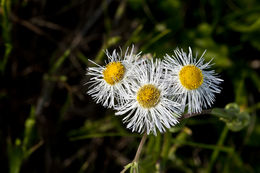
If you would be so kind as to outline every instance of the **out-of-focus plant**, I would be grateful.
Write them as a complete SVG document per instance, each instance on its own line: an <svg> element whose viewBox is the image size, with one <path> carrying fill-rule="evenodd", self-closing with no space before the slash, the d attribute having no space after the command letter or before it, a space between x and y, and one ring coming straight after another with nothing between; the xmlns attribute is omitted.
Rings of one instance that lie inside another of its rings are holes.
<svg viewBox="0 0 260 173"><path fill-rule="evenodd" d="M9 139L8 138L7 145L8 149L9 169L9 173L19 173L20 171L21 166L24 160L25 160L36 150L43 144L42 140L37 139L35 116L35 109L32 105L30 116L26 119L25 124L23 139L17 138L14 143Z"/></svg>

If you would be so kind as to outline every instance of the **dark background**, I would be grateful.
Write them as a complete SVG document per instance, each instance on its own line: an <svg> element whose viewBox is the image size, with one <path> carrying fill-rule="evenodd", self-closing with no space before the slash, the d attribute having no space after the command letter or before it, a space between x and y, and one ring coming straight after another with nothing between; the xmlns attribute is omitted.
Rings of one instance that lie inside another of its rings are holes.
<svg viewBox="0 0 260 173"><path fill-rule="evenodd" d="M88 79L85 75L87 66L92 66L87 59L103 64L106 58L103 51L107 48L110 52L121 47L124 51L128 46L135 45L136 52L150 53L157 58L162 58L166 53L171 55L177 46L187 51L190 45L199 55L207 48L205 58L207 62L214 57L214 68L223 80L221 95L217 95L216 102L213 107L223 108L229 103L234 102L238 104L241 110L250 114L250 120L249 125L238 132L229 131L224 122L213 116L203 115L192 118L182 122L176 127L164 134L160 134L156 137L149 136L139 164L141 172L205 172L260 172L260 125L258 116L260 107L260 60L259 56L260 44L260 2L256 0L213 0L209 1L175 0L69 0L1 0L0 12L1 16L0 59L1 64L0 97L0 172L21 173L70 172L120 172L126 164L134 158L141 136L126 130L121 117L114 116L113 110L108 110L97 104L86 94L87 88L84 84Z"/></svg>

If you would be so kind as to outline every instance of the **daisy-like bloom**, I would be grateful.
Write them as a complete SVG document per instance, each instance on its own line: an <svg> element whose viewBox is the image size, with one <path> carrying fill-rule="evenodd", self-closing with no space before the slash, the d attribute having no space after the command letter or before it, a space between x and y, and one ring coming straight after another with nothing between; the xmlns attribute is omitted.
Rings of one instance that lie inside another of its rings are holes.
<svg viewBox="0 0 260 173"><path fill-rule="evenodd" d="M201 112L203 108L206 108L211 106L215 100L215 93L220 93L220 89L219 85L223 80L218 78L218 77L214 70L209 70L213 64L210 64L211 61L207 63L204 63L204 59L203 57L206 51L205 50L199 59L197 59L197 53L195 58L193 58L192 51L189 46L189 51L188 56L184 51L177 48L174 52L175 56L170 57L170 56L166 54L164 63L166 67L170 72L170 81L172 84L173 90L174 93L179 94L177 98L182 104L182 108L184 112L186 105L188 109L188 113L197 113Z"/></svg>
<svg viewBox="0 0 260 173"><path fill-rule="evenodd" d="M169 96L171 95L169 92L170 90L168 82L165 79L167 73L163 67L160 60L154 61L150 60L148 61L143 61L140 65L135 68L133 72L127 95L124 97L125 101L120 103L115 109L117 110L116 115L120 115L127 114L123 119L123 123L128 123L126 127L136 132L142 133L146 131L147 134L153 133L155 136L157 133L157 129L162 132L179 122L177 119L181 110L180 108L180 104L170 99Z"/></svg>
<svg viewBox="0 0 260 173"><path fill-rule="evenodd" d="M133 46L129 54L128 51L128 47L124 55L120 54L116 51L115 49L111 55L106 49L106 54L108 58L108 62L105 66L101 66L90 60L94 64L98 67L91 67L87 69L87 75L91 75L90 81L85 84L91 84L87 93L92 96L92 97L97 103L101 103L104 106L110 108L116 106L116 100L120 99L126 94L126 90L128 86L128 79L130 73L139 61L137 61L141 53L133 54L134 48Z"/></svg>

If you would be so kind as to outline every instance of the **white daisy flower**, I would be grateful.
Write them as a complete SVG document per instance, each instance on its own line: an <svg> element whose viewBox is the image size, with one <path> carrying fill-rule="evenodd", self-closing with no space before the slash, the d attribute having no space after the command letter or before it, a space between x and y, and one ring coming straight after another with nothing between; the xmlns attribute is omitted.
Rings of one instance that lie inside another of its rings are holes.
<svg viewBox="0 0 260 173"><path fill-rule="evenodd" d="M108 62L105 66L101 66L90 60L94 64L98 67L91 67L87 69L87 75L91 75L90 81L85 84L90 84L87 94L91 95L94 100L98 103L100 103L104 106L110 108L115 106L117 100L122 98L126 93L126 89L128 86L128 78L130 73L139 61L137 61L141 53L134 54L134 45L128 54L128 47L124 55L120 54L115 50L113 51L112 55L106 50L106 54L108 58Z"/></svg>
<svg viewBox="0 0 260 173"><path fill-rule="evenodd" d="M167 74L162 65L161 60L156 60L155 62L151 61L144 61L138 66L134 69L129 87L128 94L124 97L125 101L120 103L115 109L117 110L116 115L120 115L127 114L123 119L123 123L128 123L127 128L131 129L140 133L146 132L147 134L152 133L156 136L156 129L162 132L179 122L177 119L179 116L180 108L180 104L170 99L169 96L171 95L169 92L170 88L165 78Z"/></svg>
<svg viewBox="0 0 260 173"><path fill-rule="evenodd" d="M204 59L203 57L206 51L205 50L199 59L197 59L197 53L195 58L193 58L192 51L190 47L188 56L182 49L180 51L178 48L174 51L175 55L171 57L166 54L164 63L166 67L170 72L170 80L173 86L174 92L177 94L179 94L177 98L182 104L182 108L184 112L186 105L188 109L188 113L198 113L202 111L202 108L206 108L212 105L215 100L215 93L220 93L220 89L219 85L223 80L218 78L218 77L214 70L208 70L213 65L209 63L212 62L204 63Z"/></svg>

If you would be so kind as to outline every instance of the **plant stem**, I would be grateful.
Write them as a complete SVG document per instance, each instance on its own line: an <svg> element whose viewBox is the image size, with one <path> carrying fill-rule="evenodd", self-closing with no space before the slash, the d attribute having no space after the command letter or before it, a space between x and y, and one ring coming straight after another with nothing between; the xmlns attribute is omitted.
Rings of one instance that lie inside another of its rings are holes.
<svg viewBox="0 0 260 173"><path fill-rule="evenodd" d="M144 134L138 147L138 150L137 151L134 159L133 162L138 162L138 160L139 160L142 149L147 137L147 133L144 133Z"/></svg>
<svg viewBox="0 0 260 173"><path fill-rule="evenodd" d="M133 164L138 163L142 149L145 142L147 138L147 134L145 132L141 140L139 145L135 156L132 162L125 166L123 170L119 173L125 173L129 168L133 166ZM181 120L185 119L195 116L205 114L210 114L212 110L213 109L209 109L207 110L203 110L203 111L199 113L184 114L178 119ZM135 168L136 169L135 167L133 171L135 172Z"/></svg>
<svg viewBox="0 0 260 173"><path fill-rule="evenodd" d="M147 138L147 133L144 133L144 134L141 140L139 145L135 156L132 162L125 166L124 169L119 173L125 173L129 168L133 166L133 164L138 163L142 149L145 142ZM135 173L135 168L134 171Z"/></svg>
<svg viewBox="0 0 260 173"><path fill-rule="evenodd" d="M201 111L203 112L198 113L194 113L188 114L190 113L184 114L178 119L181 120L193 117L198 115L209 114L211 113L212 109L208 109L206 110Z"/></svg>
<svg viewBox="0 0 260 173"><path fill-rule="evenodd" d="M212 172L212 167L213 169L214 164L216 161L219 154L220 150L216 148L213 152L211 156L211 159L209 164L207 170L208 173ZM216 146L221 147L223 144L227 136L228 132L229 131L227 126L225 126L221 134Z"/></svg>

